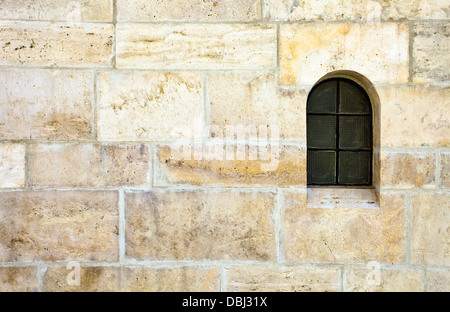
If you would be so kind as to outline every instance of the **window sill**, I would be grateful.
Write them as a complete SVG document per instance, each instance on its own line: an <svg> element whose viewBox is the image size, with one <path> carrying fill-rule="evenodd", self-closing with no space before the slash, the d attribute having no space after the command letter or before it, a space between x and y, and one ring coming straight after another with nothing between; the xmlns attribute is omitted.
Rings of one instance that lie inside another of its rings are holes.
<svg viewBox="0 0 450 312"><path fill-rule="evenodd" d="M307 208L350 208L373 209L379 209L379 203L375 188L343 188L321 187L319 188L307 188Z"/></svg>

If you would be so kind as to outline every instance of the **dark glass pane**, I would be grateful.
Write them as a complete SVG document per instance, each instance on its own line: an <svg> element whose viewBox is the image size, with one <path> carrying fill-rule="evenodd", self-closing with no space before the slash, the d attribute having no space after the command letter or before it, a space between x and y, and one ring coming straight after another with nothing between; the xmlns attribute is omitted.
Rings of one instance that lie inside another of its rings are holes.
<svg viewBox="0 0 450 312"><path fill-rule="evenodd" d="M327 148L331 149L336 147L336 116L331 116L311 115L307 115L307 146L310 148Z"/></svg>
<svg viewBox="0 0 450 312"><path fill-rule="evenodd" d="M318 85L310 94L308 99L307 110L308 113L337 113L337 108L336 106L337 100L336 96L337 92L337 81L328 81Z"/></svg>
<svg viewBox="0 0 450 312"><path fill-rule="evenodd" d="M370 185L371 179L370 175L371 159L371 152L360 151L356 152L351 151L340 151L339 154L339 169L338 184Z"/></svg>
<svg viewBox="0 0 450 312"><path fill-rule="evenodd" d="M336 152L332 151L313 151L309 150L307 156L307 184L335 184L336 166Z"/></svg>
<svg viewBox="0 0 450 312"><path fill-rule="evenodd" d="M353 148L357 149L364 148L371 148L371 116L339 116L339 148Z"/></svg>
<svg viewBox="0 0 450 312"><path fill-rule="evenodd" d="M369 113L371 112L370 103L367 96L363 90L358 86L354 83L346 81L339 81L339 113L345 113L358 114Z"/></svg>

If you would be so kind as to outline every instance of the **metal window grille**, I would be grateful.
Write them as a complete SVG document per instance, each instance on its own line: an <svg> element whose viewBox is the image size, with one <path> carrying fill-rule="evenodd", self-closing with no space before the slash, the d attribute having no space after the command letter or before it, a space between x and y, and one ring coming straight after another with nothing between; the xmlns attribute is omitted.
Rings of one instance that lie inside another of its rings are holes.
<svg viewBox="0 0 450 312"><path fill-rule="evenodd" d="M372 126L372 108L368 95L360 86L351 80L340 78L333 78L320 83L311 90L307 103L307 185L314 185L370 186L372 182L373 133Z"/></svg>

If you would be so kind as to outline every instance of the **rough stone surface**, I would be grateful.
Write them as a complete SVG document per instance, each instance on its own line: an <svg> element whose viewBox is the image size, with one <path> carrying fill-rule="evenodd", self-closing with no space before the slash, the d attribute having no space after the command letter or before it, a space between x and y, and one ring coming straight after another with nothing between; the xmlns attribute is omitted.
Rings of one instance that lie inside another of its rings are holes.
<svg viewBox="0 0 450 312"><path fill-rule="evenodd" d="M43 290L49 292L160 292L193 292L218 291L220 287L219 270L214 267L197 268L193 267L157 268L135 267L87 267L81 266L79 276L79 285L68 283L68 276L71 272L75 272L73 267L59 266L54 266L47 269L43 277ZM70 278L74 275L69 275L69 282Z"/></svg>
<svg viewBox="0 0 450 312"><path fill-rule="evenodd" d="M413 264L428 265L439 265L448 264L450 260L450 213L448 208L450 207L450 194L419 194L412 197L412 203L411 238L411 261Z"/></svg>
<svg viewBox="0 0 450 312"><path fill-rule="evenodd" d="M449 10L448 1L444 0L429 1L413 0L406 1L398 0L366 0L362 1L358 0L339 0L335 1L309 0L264 0L264 10L266 18L273 21L301 21L305 20L316 21L336 21L343 20L366 21L370 22L386 20L421 19L421 18L440 19L448 18L449 14Z"/></svg>
<svg viewBox="0 0 450 312"><path fill-rule="evenodd" d="M242 0L238 1L228 0L177 0L173 1L145 0L120 0L117 2L118 16L118 21L153 21L172 20L195 21L253 21L261 18L260 0Z"/></svg>
<svg viewBox="0 0 450 312"><path fill-rule="evenodd" d="M33 261L37 260L50 261L79 260L104 261L116 261L118 257L118 210L117 206L118 196L116 192L110 191L22 191L18 192L0 192L0 261Z"/></svg>
<svg viewBox="0 0 450 312"><path fill-rule="evenodd" d="M299 263L366 263L370 261L378 261L382 263L403 263L405 258L404 251L405 238L404 233L405 211L404 199L402 195L382 195L379 209L343 208L306 208L307 197L306 192L286 192L284 202L285 206L284 227L281 234L283 250L286 261Z"/></svg>
<svg viewBox="0 0 450 312"><path fill-rule="evenodd" d="M191 139L198 124L202 122L202 79L200 74L188 73L164 73L158 72L144 73L105 72L99 74L98 81L99 98L98 103L98 134L101 140L165 140L185 138Z"/></svg>
<svg viewBox="0 0 450 312"><path fill-rule="evenodd" d="M196 191L153 191L142 193L126 193L126 257L141 260L200 260L207 259L262 260L267 261L274 260L275 254L275 231L273 225L272 217L274 206L274 195L270 193L230 191L212 191L208 192Z"/></svg>
<svg viewBox="0 0 450 312"><path fill-rule="evenodd" d="M13 266L9 267L0 267L0 292L33 292L38 290L37 271L37 267L26 267Z"/></svg>
<svg viewBox="0 0 450 312"><path fill-rule="evenodd" d="M108 22L112 21L112 0L55 0L23 0L19 1L15 0L2 0L0 10L0 19L18 19L41 20L85 21L101 21Z"/></svg>
<svg viewBox="0 0 450 312"><path fill-rule="evenodd" d="M158 162L155 166L155 184L161 186L176 184L213 185L228 186L226 185L243 186L259 185L284 187L289 186L304 186L306 182L306 149L290 145L272 145L268 148L254 145L226 145L213 143L204 145L164 145L159 147L156 156ZM185 159L180 156L187 150Z"/></svg>
<svg viewBox="0 0 450 312"><path fill-rule="evenodd" d="M2 93L0 100L0 139L93 139L93 107L92 73L87 71L57 70L46 70L28 69L26 70L0 70L0 89Z"/></svg>
<svg viewBox="0 0 450 312"><path fill-rule="evenodd" d="M227 291L248 292L334 292L339 291L340 275L339 270L335 269L314 269L292 268L281 268L259 265L253 266L235 267L227 269L228 287Z"/></svg>
<svg viewBox="0 0 450 312"><path fill-rule="evenodd" d="M391 0L387 1L383 0L378 0L383 6L383 18L392 20L409 19L445 19L449 18L450 14L450 8L448 2L445 0L423 1L419 0L401 1L403 0Z"/></svg>
<svg viewBox="0 0 450 312"><path fill-rule="evenodd" d="M31 145L29 155L29 177L30 185L35 187L76 186L103 186L126 185L143 185L147 184L147 179L150 155L148 146L142 144L138 145L110 145L88 144L64 145L50 144L48 145Z"/></svg>
<svg viewBox="0 0 450 312"><path fill-rule="evenodd" d="M450 151L448 152L442 152L441 155L441 187L446 188L450 188Z"/></svg>
<svg viewBox="0 0 450 312"><path fill-rule="evenodd" d="M420 270L407 270L385 269L378 271L374 267L370 269L348 269L345 274L346 278L345 279L344 291L351 292L420 292L423 290L422 279L423 272Z"/></svg>
<svg viewBox="0 0 450 312"><path fill-rule="evenodd" d="M297 90L285 89L276 87L276 78L274 74L269 72L237 72L239 73L212 74L208 75L208 85L210 105L210 115L211 125L223 130L226 125L236 125L249 126L255 128L262 125L276 126L279 127L280 137L287 138L306 138L306 105L308 90ZM255 137L255 135L249 135L249 137Z"/></svg>
<svg viewBox="0 0 450 312"><path fill-rule="evenodd" d="M414 35L413 44L413 82L418 83L441 82L446 82L450 81L450 74L448 69L448 65L450 62L450 29L448 23L443 23L439 24L433 23L418 23L414 25L413 31Z"/></svg>
<svg viewBox="0 0 450 312"><path fill-rule="evenodd" d="M287 84L314 85L323 75L336 70L353 70L367 77L374 83L406 83L408 79L408 27L404 24L393 23L359 24L346 24L342 23L334 24L307 24L286 24L280 26L280 84Z"/></svg>
<svg viewBox="0 0 450 312"><path fill-rule="evenodd" d="M134 67L147 68L190 69L195 68L217 69L250 68L271 68L275 66L277 48L276 27L272 25L230 24L174 24L170 25L152 24L122 24L117 26L117 67L122 68Z"/></svg>
<svg viewBox="0 0 450 312"><path fill-rule="evenodd" d="M428 284L428 291L433 292L449 292L450 290L450 270L437 270L429 269L431 270L427 270Z"/></svg>
<svg viewBox="0 0 450 312"><path fill-rule="evenodd" d="M368 1L340 0L329 2L325 2L318 0L307 0L264 0L264 10L266 18L272 21L301 21L305 20L320 21L324 20L329 21L350 20L367 21L380 20L382 12L382 6L376 1Z"/></svg>
<svg viewBox="0 0 450 312"><path fill-rule="evenodd" d="M112 292L119 291L119 279L120 269L116 267L80 267L79 276L79 286L74 278L77 270L73 267L61 266L55 266L47 269L42 279L43 281L43 290L47 292Z"/></svg>
<svg viewBox="0 0 450 312"><path fill-rule="evenodd" d="M220 277L218 268L214 267L197 268L187 267L178 267L176 268L160 268L156 269L148 268L123 268L122 275L121 291L138 292L214 292L220 290Z"/></svg>
<svg viewBox="0 0 450 312"><path fill-rule="evenodd" d="M0 65L29 65L52 66L110 66L111 62L113 42L113 25L107 24L93 24L85 25L62 23L32 22L6 21L0 21Z"/></svg>
<svg viewBox="0 0 450 312"><path fill-rule="evenodd" d="M0 145L0 188L19 188L25 186L25 146L17 144L7 144L5 145Z"/></svg>
<svg viewBox="0 0 450 312"><path fill-rule="evenodd" d="M380 98L381 108L381 146L396 147L407 147L430 146L435 147L450 146L450 88L410 86L402 86L400 87L382 87L377 89Z"/></svg>
<svg viewBox="0 0 450 312"><path fill-rule="evenodd" d="M389 152L381 152L381 166L380 170L381 180L381 186L388 188L408 189L417 188L435 188L435 159L434 154L425 152L417 153Z"/></svg>
<svg viewBox="0 0 450 312"><path fill-rule="evenodd" d="M369 209L379 209L379 203L376 191L373 189L360 188L362 189L350 188L323 188L320 187L316 188L307 188L307 208L346 208Z"/></svg>

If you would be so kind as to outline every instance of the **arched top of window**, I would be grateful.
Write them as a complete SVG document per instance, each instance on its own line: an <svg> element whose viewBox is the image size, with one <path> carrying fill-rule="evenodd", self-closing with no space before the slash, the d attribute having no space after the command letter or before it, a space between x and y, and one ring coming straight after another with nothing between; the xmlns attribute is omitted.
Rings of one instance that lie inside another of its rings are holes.
<svg viewBox="0 0 450 312"><path fill-rule="evenodd" d="M307 105L307 113L339 113L343 114L347 113L354 114L371 114L372 110L369 98L365 91L356 83L348 79L342 78L332 78L321 82L312 89L309 95Z"/></svg>
<svg viewBox="0 0 450 312"><path fill-rule="evenodd" d="M372 181L373 138L372 115L372 107L368 95L357 83L345 78L332 78L323 81L316 85L310 92L307 103L307 185L370 186Z"/></svg>

